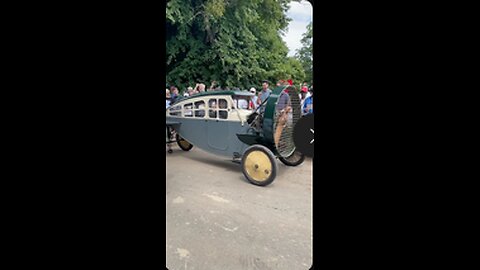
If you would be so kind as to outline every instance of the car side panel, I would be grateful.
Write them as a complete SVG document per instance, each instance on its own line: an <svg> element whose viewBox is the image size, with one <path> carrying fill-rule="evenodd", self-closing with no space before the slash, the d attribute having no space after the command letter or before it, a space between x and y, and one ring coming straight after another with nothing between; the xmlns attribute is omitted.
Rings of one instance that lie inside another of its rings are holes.
<svg viewBox="0 0 480 270"><path fill-rule="evenodd" d="M233 158L234 153L243 154L248 145L240 141L236 135L237 133L242 134L246 133L248 129L248 125L246 123L242 126L240 122L236 121L218 121L211 119L196 119L178 118L174 120L181 122L177 130L179 135L196 147L212 154Z"/></svg>

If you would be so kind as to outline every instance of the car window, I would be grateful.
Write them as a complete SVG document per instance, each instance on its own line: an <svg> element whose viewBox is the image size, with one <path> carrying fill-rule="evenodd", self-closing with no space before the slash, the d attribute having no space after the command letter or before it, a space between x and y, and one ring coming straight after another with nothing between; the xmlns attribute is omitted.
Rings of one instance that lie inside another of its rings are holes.
<svg viewBox="0 0 480 270"><path fill-rule="evenodd" d="M205 107L205 102L203 101L198 101L196 102L195 103L195 109L204 109Z"/></svg>
<svg viewBox="0 0 480 270"><path fill-rule="evenodd" d="M211 109L209 111L209 118L216 118L217 116L217 110Z"/></svg>
<svg viewBox="0 0 480 270"><path fill-rule="evenodd" d="M208 105L210 109L216 109L217 107L217 100L215 99L210 99Z"/></svg>
<svg viewBox="0 0 480 270"><path fill-rule="evenodd" d="M228 119L228 103L227 99L221 99L223 98L215 99L213 98L208 100L209 111L208 109L209 118L216 119Z"/></svg>
<svg viewBox="0 0 480 270"><path fill-rule="evenodd" d="M233 97L234 105L237 107L235 108L246 110L253 110L254 108L252 107L251 98L250 96L235 96Z"/></svg>
<svg viewBox="0 0 480 270"><path fill-rule="evenodd" d="M196 118L204 118L205 116L205 110L195 110L195 113L194 114Z"/></svg>
<svg viewBox="0 0 480 270"><path fill-rule="evenodd" d="M218 105L219 109L227 109L228 105L227 100L223 99L219 99L218 101Z"/></svg>
<svg viewBox="0 0 480 270"><path fill-rule="evenodd" d="M193 104L191 103L189 103L184 105L184 117L193 117Z"/></svg>
<svg viewBox="0 0 480 270"><path fill-rule="evenodd" d="M204 118L205 116L205 101L201 100L194 103L194 117L199 118Z"/></svg>
<svg viewBox="0 0 480 270"><path fill-rule="evenodd" d="M182 111L180 110L182 110L182 106L177 105L177 106L170 107L169 109L170 113L168 113L172 116L181 116Z"/></svg>
<svg viewBox="0 0 480 270"><path fill-rule="evenodd" d="M228 117L228 112L225 110L219 110L219 118L222 119L227 119Z"/></svg>

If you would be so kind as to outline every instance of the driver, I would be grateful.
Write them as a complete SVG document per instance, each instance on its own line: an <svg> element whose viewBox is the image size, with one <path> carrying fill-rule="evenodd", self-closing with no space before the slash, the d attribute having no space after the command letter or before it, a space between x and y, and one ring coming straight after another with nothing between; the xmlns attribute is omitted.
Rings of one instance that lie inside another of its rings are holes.
<svg viewBox="0 0 480 270"><path fill-rule="evenodd" d="M272 91L269 88L269 82L266 80L264 80L262 84L262 90L259 94L259 99L258 97L257 104L259 105L263 103L270 95Z"/></svg>
<svg viewBox="0 0 480 270"><path fill-rule="evenodd" d="M257 127L261 129L262 118L265 111L265 105L261 105L266 103L263 103L268 99L272 91L269 88L269 82L268 80L264 80L262 84L262 89L258 94L258 98L256 99L256 103L258 103L254 106L251 106L252 108L255 107L255 109L259 111L258 112L259 117L255 118L257 119Z"/></svg>

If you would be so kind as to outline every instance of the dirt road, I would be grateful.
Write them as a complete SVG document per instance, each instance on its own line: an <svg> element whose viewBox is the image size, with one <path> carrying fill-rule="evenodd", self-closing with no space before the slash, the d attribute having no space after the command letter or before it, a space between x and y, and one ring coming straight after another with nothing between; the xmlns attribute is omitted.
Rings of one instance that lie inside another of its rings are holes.
<svg viewBox="0 0 480 270"><path fill-rule="evenodd" d="M172 154L167 154L167 230L167 268L171 270L188 269L210 270L221 269L279 269L300 270L309 269L312 263L312 160L307 158L304 163L297 167L288 167L278 161L278 171L276 180L269 186L261 187L250 184L242 174L240 165L226 158L214 156L194 147L190 152L184 152L174 145Z"/></svg>

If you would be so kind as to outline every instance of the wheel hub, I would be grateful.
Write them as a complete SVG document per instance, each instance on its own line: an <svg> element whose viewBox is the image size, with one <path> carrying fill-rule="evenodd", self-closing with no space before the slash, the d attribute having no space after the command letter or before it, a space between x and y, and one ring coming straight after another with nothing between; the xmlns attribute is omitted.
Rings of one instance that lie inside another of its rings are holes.
<svg viewBox="0 0 480 270"><path fill-rule="evenodd" d="M272 165L269 158L266 154L261 151L253 151L247 155L245 162L245 165L247 172L254 180L259 181L263 181L267 180L269 176L272 169Z"/></svg>

